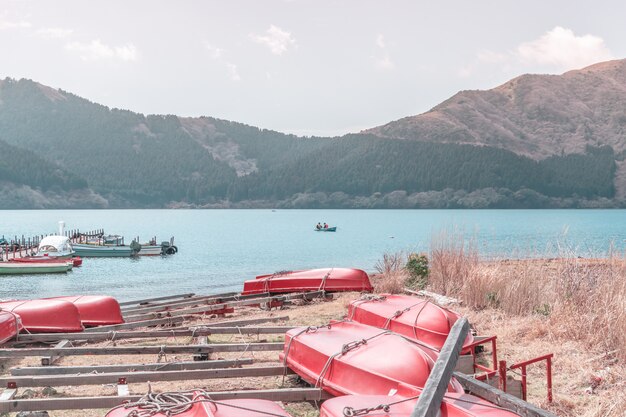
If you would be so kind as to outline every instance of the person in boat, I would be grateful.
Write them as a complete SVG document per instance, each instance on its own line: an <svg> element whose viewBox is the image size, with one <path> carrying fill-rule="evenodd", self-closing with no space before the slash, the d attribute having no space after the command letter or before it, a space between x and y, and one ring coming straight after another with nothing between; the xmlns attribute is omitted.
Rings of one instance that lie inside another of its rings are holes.
<svg viewBox="0 0 626 417"><path fill-rule="evenodd" d="M319 230L323 227L322 226L320 222L318 222L317 226L316 224L316 229Z"/></svg>
<svg viewBox="0 0 626 417"><path fill-rule="evenodd" d="M328 229L329 227L327 223L324 223L324 229Z"/></svg>

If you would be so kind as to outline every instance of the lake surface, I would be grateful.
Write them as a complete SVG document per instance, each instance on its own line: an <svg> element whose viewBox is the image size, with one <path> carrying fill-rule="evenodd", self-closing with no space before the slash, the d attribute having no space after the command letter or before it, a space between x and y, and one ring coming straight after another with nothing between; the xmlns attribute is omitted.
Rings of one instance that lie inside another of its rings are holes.
<svg viewBox="0 0 626 417"><path fill-rule="evenodd" d="M65 221L68 229L92 230L102 228L108 233L125 235L128 244L134 235L145 241L156 234L158 242L174 237L180 253L170 257L116 258L87 258L82 266L67 274L22 276L0 276L0 298L32 298L78 294L107 294L123 300L186 292L209 293L240 290L243 281L259 274L293 269L337 266L356 267L372 271L376 262L386 251L428 251L432 237L444 230L455 230L466 239L474 239L483 257L524 257L569 255L574 256L604 256L612 249L623 253L626 234L626 210L270 210L84 210L0 211L0 235L31 236L44 233L55 233L59 219ZM320 233L312 230L319 221L339 226L337 233Z"/></svg>

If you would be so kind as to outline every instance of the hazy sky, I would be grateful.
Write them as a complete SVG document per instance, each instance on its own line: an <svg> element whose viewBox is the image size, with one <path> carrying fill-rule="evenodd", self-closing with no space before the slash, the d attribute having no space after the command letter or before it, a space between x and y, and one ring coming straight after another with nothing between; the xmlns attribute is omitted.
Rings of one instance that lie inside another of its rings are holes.
<svg viewBox="0 0 626 417"><path fill-rule="evenodd" d="M0 0L0 76L30 79L80 95L98 103L145 113L164 113L191 116L207 115L302 135L333 135L356 131L426 111L461 89L488 89L524 72L558 73L608 59L626 57L626 3L618 1L449 1L327 1L323 0L189 1L152 1L112 0L68 1Z"/></svg>

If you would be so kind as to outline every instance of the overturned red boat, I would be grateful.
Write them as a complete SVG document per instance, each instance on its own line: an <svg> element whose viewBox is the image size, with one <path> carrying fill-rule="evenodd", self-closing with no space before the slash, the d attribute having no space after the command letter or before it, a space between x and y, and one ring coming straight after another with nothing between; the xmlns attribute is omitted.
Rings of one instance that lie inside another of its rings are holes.
<svg viewBox="0 0 626 417"><path fill-rule="evenodd" d="M304 327L292 329L286 333L284 351L279 355L284 363L306 381L322 388L333 395L364 394L376 394L385 395L397 393L406 397L416 395L418 388L424 386L437 357L436 352L400 335L355 322L343 321L333 323L323 327ZM448 392L464 392L459 383L453 378L448 388Z"/></svg>
<svg viewBox="0 0 626 417"><path fill-rule="evenodd" d="M199 393L194 395L193 400L187 410L175 413L176 417L266 417L270 416L281 417L292 417L277 404L271 401L255 399L239 399L214 401ZM153 417L167 417L173 415L166 410L167 405L158 401L165 396L172 397L170 393L154 394L154 401L146 400L144 405L126 405L120 406L109 411L105 417L126 417L132 415L138 415L142 411L162 409L161 412L150 413L149 415ZM179 397L180 393L175 393L174 396Z"/></svg>
<svg viewBox="0 0 626 417"><path fill-rule="evenodd" d="M343 417L350 415L365 417L410 417L417 401L414 397L409 399L399 396L373 395L350 395L330 399L323 403L320 412L320 417ZM438 416L443 417L520 417L515 413L511 412L472 395L455 393L447 393L442 403L441 410Z"/></svg>
<svg viewBox="0 0 626 417"><path fill-rule="evenodd" d="M21 318L23 328L27 331L33 333L66 332L78 332L83 330L79 311L75 305L65 300L45 299L38 300L22 300L16 301L0 302L0 309L15 313Z"/></svg>
<svg viewBox="0 0 626 417"><path fill-rule="evenodd" d="M85 327L92 327L96 326L120 324L124 322L119 303L115 298L108 296L98 296L82 295L80 296L68 296L51 298L51 300L65 300L75 305L80 314L80 320Z"/></svg>
<svg viewBox="0 0 626 417"><path fill-rule="evenodd" d="M349 268L323 268L319 269L315 269L295 271L285 271L267 275L261 275L252 280L245 281L242 295L265 293L283 293L300 292L322 290L329 292L354 291L371 292L373 288L370 282L369 277L365 271L359 269Z"/></svg>
<svg viewBox="0 0 626 417"><path fill-rule="evenodd" d="M72 262L73 267L78 267L82 265L82 258L78 257L73 257L69 258L63 257L37 256L30 256L26 257L18 258L10 260L10 262L27 263L61 263Z"/></svg>
<svg viewBox="0 0 626 417"><path fill-rule="evenodd" d="M412 296L388 295L365 297L351 302L348 308L348 317L352 320L365 324L383 329L387 329L427 344L439 350L441 349L454 323L460 318L459 314L439 306L427 300ZM472 333L468 333L464 343L464 349L462 353L469 353L468 346L474 342Z"/></svg>
<svg viewBox="0 0 626 417"><path fill-rule="evenodd" d="M0 345L14 338L20 332L22 328L21 321L20 317L16 314L9 311L0 310Z"/></svg>

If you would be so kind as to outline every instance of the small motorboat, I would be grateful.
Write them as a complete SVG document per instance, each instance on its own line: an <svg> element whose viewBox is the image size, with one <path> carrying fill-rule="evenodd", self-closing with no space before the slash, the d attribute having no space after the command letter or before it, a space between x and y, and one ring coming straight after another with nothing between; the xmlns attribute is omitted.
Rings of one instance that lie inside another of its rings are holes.
<svg viewBox="0 0 626 417"><path fill-rule="evenodd" d="M332 227L328 227L324 228L325 227L319 228L314 228L314 231L321 232L336 232L337 228L336 226Z"/></svg>
<svg viewBox="0 0 626 417"><path fill-rule="evenodd" d="M386 329L427 344L440 351L454 323L460 318L459 314L435 304L427 300L412 296L384 294L380 296L365 296L358 300L352 301L348 308L348 317L352 320L382 329ZM463 346L468 346L474 342L473 335L469 331ZM469 348L465 348L461 353L469 353Z"/></svg>
<svg viewBox="0 0 626 417"><path fill-rule="evenodd" d="M0 275L39 274L64 273L70 271L73 267L72 261L58 262L15 262L11 261L0 262Z"/></svg>
<svg viewBox="0 0 626 417"><path fill-rule="evenodd" d="M81 257L129 257L133 255L133 249L129 246L124 246L88 244L80 244L74 243L72 246L76 254Z"/></svg>
<svg viewBox="0 0 626 417"><path fill-rule="evenodd" d="M266 417L270 416L277 417L292 417L277 404L271 401L255 399L239 399L214 401L200 392L195 392L192 403L181 393L149 394L140 400L141 405L135 404L129 404L121 405L109 411L104 417L126 417L132 415L142 415L140 411L160 410L164 411L148 414L153 417L166 417L170 416L183 417ZM180 404L189 401L189 409L173 414L166 411L168 404L178 405L170 401L174 397Z"/></svg>
<svg viewBox="0 0 626 417"><path fill-rule="evenodd" d="M383 395L349 395L330 399L324 402L320 410L320 417L343 417L350 415L365 417L410 417L415 407L417 399L408 399L397 395L393 396ZM518 414L505 410L475 396L466 394L454 393L447 393L443 400L440 412L437 416L444 417L519 417ZM388 406L388 411L382 410Z"/></svg>
<svg viewBox="0 0 626 417"><path fill-rule="evenodd" d="M26 263L56 263L71 262L73 267L78 267L82 265L82 258L74 256L70 258L60 257L38 256L28 256L20 258L12 259L11 258L10 262Z"/></svg>
<svg viewBox="0 0 626 417"><path fill-rule="evenodd" d="M0 309L17 314L21 319L24 330L33 333L79 332L83 330L80 314L76 306L70 302L65 300L45 299L39 299L37 300L20 300L0 302Z"/></svg>
<svg viewBox="0 0 626 417"><path fill-rule="evenodd" d="M363 270L351 268L322 268L320 269L315 269L295 271L283 271L268 275L261 275L252 280L245 281L242 295L265 293L286 293L322 290L329 292L356 291L365 292L371 292L373 288L370 282L368 274Z"/></svg>
<svg viewBox="0 0 626 417"><path fill-rule="evenodd" d="M114 298L109 296L100 296L83 295L79 296L67 296L50 298L50 300L63 300L68 301L75 305L79 312L81 321L84 327L90 327L106 325L122 324L124 321L118 301Z"/></svg>
<svg viewBox="0 0 626 417"><path fill-rule="evenodd" d="M9 311L5 311L0 309L0 345L12 339L22 330L22 326L20 317L16 314Z"/></svg>
<svg viewBox="0 0 626 417"><path fill-rule="evenodd" d="M304 380L321 388L335 396L356 394L373 395L387 395L395 393L408 397L415 395L426 382L438 355L435 351L424 347L400 335L355 322L341 321L332 323L327 326L294 328L286 332L284 350L280 355L282 362L295 372ZM461 385L453 377L448 388L449 392L463 392Z"/></svg>

